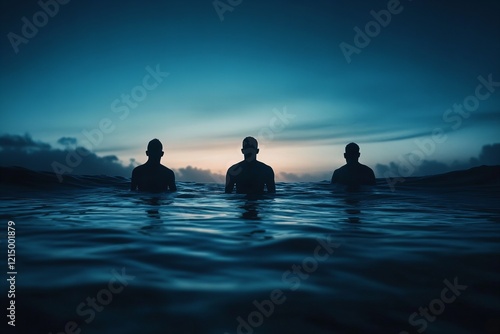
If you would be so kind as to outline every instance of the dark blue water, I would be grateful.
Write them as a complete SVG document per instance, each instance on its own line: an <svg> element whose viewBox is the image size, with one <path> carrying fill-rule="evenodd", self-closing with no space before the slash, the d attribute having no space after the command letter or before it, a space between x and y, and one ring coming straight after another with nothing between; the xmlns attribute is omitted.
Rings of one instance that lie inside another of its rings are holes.
<svg viewBox="0 0 500 334"><path fill-rule="evenodd" d="M500 308L500 186L496 185L462 185L410 182L392 191L380 179L377 188L351 193L325 183L277 183L277 195L258 198L223 194L223 184L178 183L179 192L157 196L129 192L127 179L103 177L74 177L60 186L48 174L26 173L12 182L4 182L0 192L2 275L6 276L6 232L9 219L16 223L16 333L121 333L405 333L498 333ZM11 329L4 314L2 328ZM2 295L6 295L7 287L3 278Z"/></svg>

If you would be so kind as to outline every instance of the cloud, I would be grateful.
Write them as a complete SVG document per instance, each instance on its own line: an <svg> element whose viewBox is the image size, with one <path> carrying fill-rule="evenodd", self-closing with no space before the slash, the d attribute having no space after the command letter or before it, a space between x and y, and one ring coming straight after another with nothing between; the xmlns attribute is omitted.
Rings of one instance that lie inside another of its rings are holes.
<svg viewBox="0 0 500 334"><path fill-rule="evenodd" d="M45 143L40 142L36 142L32 139L30 135L26 134L24 136L6 135L0 136L0 148L7 150L21 150L25 151L42 150L50 149L50 145Z"/></svg>
<svg viewBox="0 0 500 334"><path fill-rule="evenodd" d="M381 125L368 124L368 122L359 122L355 124L350 124L345 120L333 118L323 118L317 120L292 124L281 132L276 133L276 139L283 142L294 143L317 143L344 144L353 141L361 143L390 142L398 141L406 139L419 138L430 133L422 126L416 129L403 129L398 125L383 124Z"/></svg>
<svg viewBox="0 0 500 334"><path fill-rule="evenodd" d="M185 167L187 168L182 168L175 170L176 180L183 181L187 181L203 183L225 183L225 176L217 173L214 173L209 170L205 170L190 166ZM281 172L275 175L276 182L316 182L324 180L329 180L331 177L331 172L308 174L310 173L300 174Z"/></svg>
<svg viewBox="0 0 500 334"><path fill-rule="evenodd" d="M21 135L0 135L0 165L8 167L13 166L19 166L33 170L54 172L54 163L67 168L66 174L81 175L101 175L130 177L132 170L137 164L133 159L128 165L124 165L117 156L113 155L100 156L79 146L75 138L63 137L58 140L58 144L63 145L64 149L53 148L49 144L33 140L29 134ZM415 165L403 160L397 162L393 161L386 164L377 164L375 168L377 176L382 177L388 176L393 177L398 176L402 177L432 175L482 165L500 165L500 143L483 146L479 155L464 162L456 161L450 164L433 160L424 160ZM187 181L205 183L225 183L225 176L208 170L189 166L175 170L176 179L180 181ZM276 180L283 182L316 182L330 179L332 171L300 174L282 172L276 173Z"/></svg>
<svg viewBox="0 0 500 334"><path fill-rule="evenodd" d="M77 144L77 139L73 137L61 137L57 142L62 145L66 147L70 147L78 145Z"/></svg>
<svg viewBox="0 0 500 334"><path fill-rule="evenodd" d="M101 157L90 151L82 147L78 147L75 138L64 137L58 140L58 143L66 147L63 149L52 148L50 144L34 141L28 133L23 136L6 134L0 136L0 164L4 166L18 166L37 171L45 171L54 172L54 164L66 172L63 174L86 175L104 175L130 177L133 167L132 163L125 167L116 156L110 155Z"/></svg>
<svg viewBox="0 0 500 334"><path fill-rule="evenodd" d="M479 156L479 162L480 164L491 165L500 165L500 144L498 143L496 144L483 146L482 150Z"/></svg>
<svg viewBox="0 0 500 334"><path fill-rule="evenodd" d="M441 128L444 134L457 131L451 127L455 124L443 122L441 118L443 113L446 109L434 111L429 115L409 115L401 116L398 111L386 111L382 110L374 115L366 115L362 112L357 111L352 114L343 114L333 113L327 116L311 111L289 107L287 112L296 116L288 124L278 131L272 132L270 141L268 132L261 133L256 131L263 142L277 141L285 143L308 143L309 145L317 143L344 144L353 141L360 143L385 143L420 138L430 135L434 128ZM475 113L460 125L460 129L469 128L474 128L478 129L485 126L491 127L500 125L500 119L498 111L485 111ZM234 137L237 132L226 132L227 136ZM385 117L379 117L382 113Z"/></svg>
<svg viewBox="0 0 500 334"><path fill-rule="evenodd" d="M497 143L489 145L484 145L478 157L473 157L464 162L455 161L450 164L448 164L434 160L428 160L414 161L401 157L400 161L397 162L393 161L387 164L377 164L375 167L377 176L386 177L407 177L433 175L444 173L456 170L467 169L482 165L500 165L500 143Z"/></svg>
<svg viewBox="0 0 500 334"><path fill-rule="evenodd" d="M225 183L225 176L217 173L214 173L209 170L205 170L190 166L185 167L187 168L182 168L175 170L177 180L182 181L187 181L203 183ZM307 173L303 174L299 174L283 172L276 173L275 178L277 182L316 182L326 180L330 180L331 176L331 172L315 173L311 174Z"/></svg>
<svg viewBox="0 0 500 334"><path fill-rule="evenodd" d="M288 182L316 182L320 181L329 180L331 179L332 172L322 172L311 174L307 173L303 174L299 174L283 172L281 172L276 176L277 181Z"/></svg>
<svg viewBox="0 0 500 334"><path fill-rule="evenodd" d="M180 181L189 181L203 183L225 183L225 176L217 173L213 173L209 170L205 170L190 166L176 170L176 179Z"/></svg>
<svg viewBox="0 0 500 334"><path fill-rule="evenodd" d="M117 156L113 155L99 156L78 145L76 138L68 137L62 137L56 142L64 147L63 149L53 148L49 144L33 140L28 133L23 136L6 134L0 136L0 165L8 167L13 166L18 166L37 171L45 171L54 172L58 170L63 172L62 177L69 174L74 175L101 175L130 177L133 169L137 164L132 158L128 166L123 165ZM205 170L190 166L187 167L176 170L176 176L178 181L188 181L206 183L225 183L225 176ZM54 162L56 165L56 170L54 170Z"/></svg>

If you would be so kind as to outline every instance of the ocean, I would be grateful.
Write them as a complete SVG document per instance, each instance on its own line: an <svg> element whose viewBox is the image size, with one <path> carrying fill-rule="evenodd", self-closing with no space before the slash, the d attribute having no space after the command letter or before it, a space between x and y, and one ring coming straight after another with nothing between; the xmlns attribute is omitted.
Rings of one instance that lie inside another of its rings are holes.
<svg viewBox="0 0 500 334"><path fill-rule="evenodd" d="M114 333L118 334L179 333L228 334L277 333L500 333L500 196L499 167L483 167L468 172L425 178L411 178L391 190L382 178L374 188L351 191L329 185L326 181L314 183L278 183L276 195L250 196L223 193L223 185L177 182L179 192L155 195L129 192L129 179L103 176L72 176L60 184L53 175L14 168L0 168L0 202L3 314L2 333ZM6 309L13 299L15 303L15 327L8 325L10 311ZM9 242L15 244L15 264L6 261ZM8 241L10 220L15 236L15 242ZM14 285L15 297L6 297ZM495 175L494 179L484 179L484 175Z"/></svg>

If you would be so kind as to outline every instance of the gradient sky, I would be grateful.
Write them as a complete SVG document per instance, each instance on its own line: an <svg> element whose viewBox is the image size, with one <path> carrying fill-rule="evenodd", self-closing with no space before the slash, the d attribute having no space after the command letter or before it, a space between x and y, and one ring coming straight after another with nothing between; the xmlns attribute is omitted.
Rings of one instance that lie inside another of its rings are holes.
<svg viewBox="0 0 500 334"><path fill-rule="evenodd" d="M448 138L424 159L450 164L478 157L483 146L500 142L500 86L460 123L443 121L445 111L475 93L479 75L500 82L500 3L491 1L440 3L433 1L400 1L400 13L392 15L391 22L372 38L368 45L352 55L349 64L339 46L343 42L354 45L355 27L361 28L374 19L370 12L386 9L390 1L243 1L220 17L211 1L72 1L59 7L59 11L25 44L19 44L17 54L9 39L9 32L22 36L23 16L33 23L33 15L42 9L37 1L2 1L0 135L30 135L34 139L58 147L60 137L73 137L100 156L115 155L126 165L132 157L141 163L145 161L144 149L151 138L158 138L163 142L166 153L162 163L176 169L191 166L223 174L230 165L241 160L241 140L250 134L261 141L260 160L272 166L280 179L282 173L323 175L344 164L342 155L345 144L354 141L361 145L362 162L373 167L399 161L418 148L415 140L428 141L435 127L443 129ZM113 111L112 105L123 107L122 94L129 94L142 83L149 70L157 67L170 74L122 119L123 113ZM82 131L96 129L103 118L112 120L113 131L106 133L97 145L87 144ZM285 111L290 115L285 125L273 119ZM51 170L50 166L32 166L36 169Z"/></svg>

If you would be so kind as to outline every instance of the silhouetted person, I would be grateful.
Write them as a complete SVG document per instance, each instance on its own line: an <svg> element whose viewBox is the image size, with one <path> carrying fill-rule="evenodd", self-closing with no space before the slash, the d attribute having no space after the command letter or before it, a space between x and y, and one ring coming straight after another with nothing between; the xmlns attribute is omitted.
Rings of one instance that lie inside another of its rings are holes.
<svg viewBox="0 0 500 334"><path fill-rule="evenodd" d="M172 170L162 165L160 161L164 154L161 142L157 139L154 139L149 142L146 153L148 157L148 161L144 164L135 168L132 173L131 190L135 191L135 190L151 192L164 192L168 190L172 191L176 191L175 176Z"/></svg>
<svg viewBox="0 0 500 334"><path fill-rule="evenodd" d="M376 185L375 177L372 169L369 167L358 162L360 156L359 147L356 143L350 143L345 148L344 158L346 159L346 165L334 171L331 181L332 184L341 184L350 186L371 185Z"/></svg>
<svg viewBox="0 0 500 334"><path fill-rule="evenodd" d="M252 137L246 137L243 141L241 152L244 154L245 159L229 168L226 175L226 180L225 193L231 193L236 185L236 192L244 194L263 194L265 185L268 193L275 193L274 171L271 167L261 162L257 161L256 156L259 152L257 140Z"/></svg>

